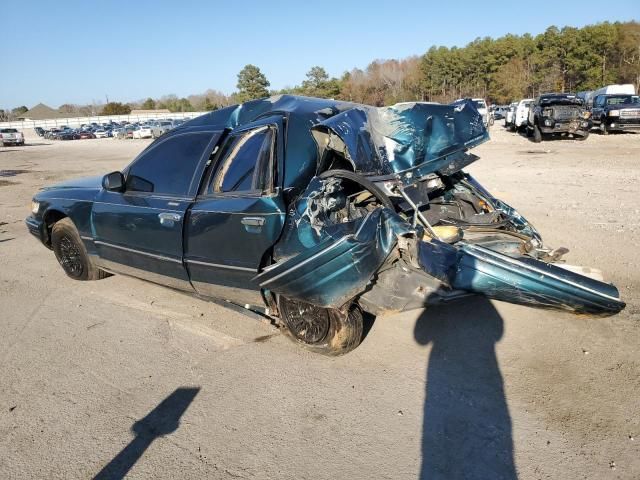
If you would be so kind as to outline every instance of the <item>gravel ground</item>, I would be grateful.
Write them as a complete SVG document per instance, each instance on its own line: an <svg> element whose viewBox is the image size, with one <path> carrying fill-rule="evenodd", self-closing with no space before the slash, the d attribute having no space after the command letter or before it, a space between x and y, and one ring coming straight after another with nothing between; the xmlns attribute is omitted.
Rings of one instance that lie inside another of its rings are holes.
<svg viewBox="0 0 640 480"><path fill-rule="evenodd" d="M102 139L58 143L30 137L28 146L0 148L0 170L25 170L13 176L0 176L0 478L120 478L128 472L128 478L365 479L636 479L640 477L640 278L639 135L592 135L586 142L552 141L536 144L494 125L491 141L473 151L483 158L468 169L493 193L514 206L540 229L548 245L569 247L568 262L596 267L618 286L628 306L622 314L607 318L591 318L476 299L377 320L360 348L341 358L326 358L300 350L272 326L229 309L135 279L116 276L97 282L74 282L64 275L50 252L29 235L23 223L33 193L41 186L72 177L108 172L125 166L148 142Z"/></svg>

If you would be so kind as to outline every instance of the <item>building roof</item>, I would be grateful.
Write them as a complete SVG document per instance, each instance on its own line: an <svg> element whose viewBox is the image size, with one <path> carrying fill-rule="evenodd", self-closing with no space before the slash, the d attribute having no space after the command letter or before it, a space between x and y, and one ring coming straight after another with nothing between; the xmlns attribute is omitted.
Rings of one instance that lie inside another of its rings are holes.
<svg viewBox="0 0 640 480"><path fill-rule="evenodd" d="M68 115L60 112L42 103L40 103L35 106L29 110L18 117L18 120L41 120L61 118L67 118Z"/></svg>
<svg viewBox="0 0 640 480"><path fill-rule="evenodd" d="M166 109L137 109L132 111L131 110L130 115L140 115L153 114L157 114L159 113L164 114L171 113L170 110Z"/></svg>

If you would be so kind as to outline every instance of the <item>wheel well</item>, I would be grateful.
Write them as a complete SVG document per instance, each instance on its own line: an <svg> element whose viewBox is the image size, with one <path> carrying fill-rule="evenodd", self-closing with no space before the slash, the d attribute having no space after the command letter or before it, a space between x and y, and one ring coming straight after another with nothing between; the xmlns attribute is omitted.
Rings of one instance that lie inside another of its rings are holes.
<svg viewBox="0 0 640 480"><path fill-rule="evenodd" d="M54 224L62 219L68 216L62 212L58 210L48 210L45 214L43 219L46 226L46 233L45 244L49 247L51 244L51 232Z"/></svg>

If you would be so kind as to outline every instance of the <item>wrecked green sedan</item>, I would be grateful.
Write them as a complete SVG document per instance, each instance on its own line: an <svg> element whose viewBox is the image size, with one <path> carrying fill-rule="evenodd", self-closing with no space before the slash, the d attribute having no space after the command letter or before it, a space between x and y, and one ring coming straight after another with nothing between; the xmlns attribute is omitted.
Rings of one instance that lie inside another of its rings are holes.
<svg viewBox="0 0 640 480"><path fill-rule="evenodd" d="M124 169L101 178L75 180L41 190L34 198L32 215L26 221L31 232L53 250L69 277L82 280L97 279L109 273L123 273L259 311L277 320L295 341L321 354L338 355L358 346L363 336L363 311L377 316L427 306L474 294L518 304L602 315L617 313L625 307L616 288L586 269L569 266L560 260L567 250L546 248L536 229L514 209L490 194L462 169L479 158L468 151L489 138L481 117L470 101L451 104L405 103L380 108L337 101L284 95L225 108L195 119L156 140Z"/></svg>

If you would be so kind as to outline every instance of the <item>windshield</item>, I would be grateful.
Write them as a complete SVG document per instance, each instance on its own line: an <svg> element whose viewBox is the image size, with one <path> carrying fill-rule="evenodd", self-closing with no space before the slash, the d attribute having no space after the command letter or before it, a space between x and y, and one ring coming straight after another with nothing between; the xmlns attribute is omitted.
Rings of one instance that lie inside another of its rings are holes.
<svg viewBox="0 0 640 480"><path fill-rule="evenodd" d="M548 96L544 96L540 98L540 105L582 105L583 103L581 99L573 95L550 95Z"/></svg>
<svg viewBox="0 0 640 480"><path fill-rule="evenodd" d="M606 101L606 105L622 105L639 104L640 100L638 96L630 95L620 95L616 96L608 97Z"/></svg>

